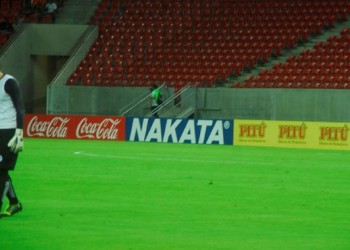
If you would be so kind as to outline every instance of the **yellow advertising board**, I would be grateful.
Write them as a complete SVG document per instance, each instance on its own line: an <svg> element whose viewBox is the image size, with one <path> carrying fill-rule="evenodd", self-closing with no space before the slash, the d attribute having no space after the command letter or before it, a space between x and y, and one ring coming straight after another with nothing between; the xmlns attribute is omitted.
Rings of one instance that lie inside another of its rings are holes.
<svg viewBox="0 0 350 250"><path fill-rule="evenodd" d="M350 123L311 122L299 121L277 121L255 120L234 120L234 145L255 146L281 147L300 148L330 149L345 150L350 150L348 133L349 134Z"/></svg>

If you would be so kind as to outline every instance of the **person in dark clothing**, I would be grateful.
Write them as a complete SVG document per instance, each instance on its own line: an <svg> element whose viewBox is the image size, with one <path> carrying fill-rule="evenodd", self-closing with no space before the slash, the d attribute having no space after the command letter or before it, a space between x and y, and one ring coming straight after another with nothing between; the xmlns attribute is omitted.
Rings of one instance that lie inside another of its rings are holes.
<svg viewBox="0 0 350 250"><path fill-rule="evenodd" d="M19 201L14 189L9 173L9 171L14 171L19 152L23 151L23 136L24 114L24 108L20 86L16 79L12 76L4 73L0 71L0 212L4 201L7 196L9 201L9 205L4 212L0 213L0 218L11 216L22 210L22 205Z"/></svg>
<svg viewBox="0 0 350 250"><path fill-rule="evenodd" d="M12 33L14 32L14 28L12 24L10 23L8 18L5 17L0 23L0 32L5 33Z"/></svg>

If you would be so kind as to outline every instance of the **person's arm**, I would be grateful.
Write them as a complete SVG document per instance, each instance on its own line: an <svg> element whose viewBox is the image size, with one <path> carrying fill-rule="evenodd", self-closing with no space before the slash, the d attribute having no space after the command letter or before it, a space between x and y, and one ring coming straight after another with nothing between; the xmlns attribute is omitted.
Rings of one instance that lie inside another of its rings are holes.
<svg viewBox="0 0 350 250"><path fill-rule="evenodd" d="M6 93L9 94L9 95L12 100L14 107L16 111L16 127L14 136L11 139L8 143L8 148L9 146L10 151L16 154L24 149L23 148L23 136L24 114L24 107L20 87L17 81L13 79L8 79L5 84L4 88Z"/></svg>
<svg viewBox="0 0 350 250"><path fill-rule="evenodd" d="M24 107L21 90L19 85L17 81L13 79L10 79L6 81L4 88L5 88L5 92L11 97L14 107L16 111L16 117L17 123L16 128L23 129L24 123Z"/></svg>

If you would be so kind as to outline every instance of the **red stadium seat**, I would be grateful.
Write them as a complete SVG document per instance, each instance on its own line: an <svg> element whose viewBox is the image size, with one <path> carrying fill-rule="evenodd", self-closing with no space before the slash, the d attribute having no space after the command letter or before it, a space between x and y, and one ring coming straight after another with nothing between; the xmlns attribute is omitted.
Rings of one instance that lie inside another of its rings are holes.
<svg viewBox="0 0 350 250"><path fill-rule="evenodd" d="M324 29L336 25L336 20L342 20L350 13L350 9L344 0L341 4L336 1L277 1L269 0L261 2L257 1L214 1L210 0L192 1L188 0L160 1L147 0L143 1L120 0L116 1L102 0L98 6L93 19L100 28L100 33L96 43L85 60L96 68L101 68L101 71L93 70L94 76L107 71L103 68L111 68L114 75L121 85L129 83L135 86L144 83L148 85L150 80L170 80L174 86L174 81L183 83L187 81L194 84L201 80L200 85L215 86L215 81L220 80L224 81L230 76L238 76L253 68L259 63L266 63L274 56L281 56L285 50L298 46L298 42L308 40L310 35L322 33ZM298 79L291 80L290 76L296 72L292 71L285 77L281 77L282 73L272 70L281 79L273 87L281 87L302 86L309 79L302 79L301 84L294 84ZM302 67L314 68L311 55L298 61L289 61L284 65L279 65L284 69L294 69ZM259 85L256 81L251 80L249 84L243 84L239 86L272 87L268 82ZM116 15L122 6L124 10L123 15ZM338 60L334 60L330 67L335 68ZM350 38L347 45L342 46L344 52L350 43ZM333 77L329 80L340 82L337 78ZM322 56L323 51L317 51L318 56ZM330 84L326 85L340 87L340 85ZM100 83L110 85L109 81ZM349 34L345 29L342 33ZM187 70L193 68L200 68L195 70ZM341 49L337 46L334 51ZM330 51L325 50L326 55Z"/></svg>

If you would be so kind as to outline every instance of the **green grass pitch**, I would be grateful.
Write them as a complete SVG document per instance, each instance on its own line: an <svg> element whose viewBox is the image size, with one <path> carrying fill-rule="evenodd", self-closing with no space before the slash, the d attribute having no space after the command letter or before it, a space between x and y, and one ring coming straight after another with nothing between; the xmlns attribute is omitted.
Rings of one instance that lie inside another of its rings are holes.
<svg viewBox="0 0 350 250"><path fill-rule="evenodd" d="M17 193L25 209L13 217L0 219L0 249L15 250L124 249L128 250L159 249L195 249L282 250L286 249L309 250L350 250L350 151L313 150L178 144L71 140L26 139L24 150L21 154L15 171L11 174Z"/></svg>

